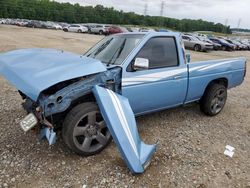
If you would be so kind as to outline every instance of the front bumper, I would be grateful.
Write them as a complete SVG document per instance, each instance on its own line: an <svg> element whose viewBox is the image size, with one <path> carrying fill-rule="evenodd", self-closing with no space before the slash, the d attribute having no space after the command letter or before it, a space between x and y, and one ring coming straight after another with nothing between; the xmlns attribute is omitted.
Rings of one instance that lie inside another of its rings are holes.
<svg viewBox="0 0 250 188"><path fill-rule="evenodd" d="M214 46L212 45L210 46L204 46L204 50L209 51L214 49Z"/></svg>

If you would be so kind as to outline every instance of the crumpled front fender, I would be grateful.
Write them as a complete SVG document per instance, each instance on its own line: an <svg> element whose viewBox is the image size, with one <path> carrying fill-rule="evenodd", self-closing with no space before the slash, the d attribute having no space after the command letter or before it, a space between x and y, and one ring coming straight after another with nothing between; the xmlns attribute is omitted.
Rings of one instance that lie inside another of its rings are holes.
<svg viewBox="0 0 250 188"><path fill-rule="evenodd" d="M115 142L118 147L120 152L128 167L132 173L142 173L149 164L152 156L156 150L156 144L152 145L148 145L141 141L137 128L134 114L129 104L128 99L108 89L98 86L94 86L93 91L102 114L105 121L109 130L110 131Z"/></svg>

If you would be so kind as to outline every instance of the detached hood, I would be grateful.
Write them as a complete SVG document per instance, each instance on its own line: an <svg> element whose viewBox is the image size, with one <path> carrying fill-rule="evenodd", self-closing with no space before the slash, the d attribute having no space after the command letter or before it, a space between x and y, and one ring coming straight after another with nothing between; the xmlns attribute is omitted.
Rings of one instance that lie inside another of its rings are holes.
<svg viewBox="0 0 250 188"><path fill-rule="evenodd" d="M4 76L8 80L19 90L21 91L33 100L36 101L40 93L44 90L60 82L84 76L106 71L106 67L99 61L94 59L68 52L52 49L22 49L0 54L0 74Z"/></svg>

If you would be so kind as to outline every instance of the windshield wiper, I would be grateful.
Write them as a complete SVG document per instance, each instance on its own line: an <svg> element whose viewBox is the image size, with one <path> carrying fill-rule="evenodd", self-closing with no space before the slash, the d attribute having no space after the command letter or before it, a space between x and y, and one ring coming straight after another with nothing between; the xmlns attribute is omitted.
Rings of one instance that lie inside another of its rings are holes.
<svg viewBox="0 0 250 188"><path fill-rule="evenodd" d="M126 42L127 39L124 39L124 40L120 47L116 50L114 54L110 60L107 64L108 67L109 65L114 63L120 56L125 46ZM113 57L116 55L116 52L117 54L116 58ZM118 54L117 52L118 51Z"/></svg>
<svg viewBox="0 0 250 188"><path fill-rule="evenodd" d="M95 57L108 46L113 39L114 38L111 39L98 48L96 52L95 52L93 57ZM88 56L89 56L89 55L88 54Z"/></svg>

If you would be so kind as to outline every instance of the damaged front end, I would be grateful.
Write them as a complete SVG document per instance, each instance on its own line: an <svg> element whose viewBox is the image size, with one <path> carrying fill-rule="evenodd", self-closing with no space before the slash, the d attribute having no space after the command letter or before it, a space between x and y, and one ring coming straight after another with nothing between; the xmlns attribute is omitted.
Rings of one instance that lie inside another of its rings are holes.
<svg viewBox="0 0 250 188"><path fill-rule="evenodd" d="M34 114L40 126L41 132L40 138L46 137L51 145L55 142L50 140L56 140L49 135L55 135L54 130L61 128L63 120L66 115L72 108L78 104L88 101L95 101L92 91L93 87L97 85L107 88L118 93L121 93L121 67L115 67L104 72L100 73L79 78L72 80L59 83L43 91L39 96L37 102L32 101L31 99L21 92L20 93L24 100L23 106L25 110L29 113ZM31 123L29 128L22 128L27 131L35 126ZM30 115L30 123L35 118ZM24 119L24 125L27 120Z"/></svg>
<svg viewBox="0 0 250 188"><path fill-rule="evenodd" d="M88 102L97 103L107 127L120 151L122 156L129 168L133 173L142 173L148 165L152 156L156 149L156 145L147 145L140 140L136 125L135 117L127 99L121 95L121 88L122 68L118 66L109 67L94 59L66 52L62 52L57 50L45 50L32 49L28 50L19 50L0 55L0 73L16 87L24 100L23 107L29 114L21 121L20 125L25 132L37 126L40 130L40 139L47 138L50 145L55 143L56 139L56 131L61 128L65 118L75 107ZM96 129L92 129L95 125L87 125L90 127L89 134L94 137L97 134Z"/></svg>

